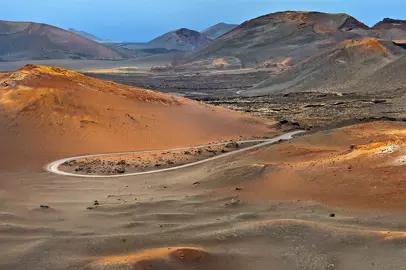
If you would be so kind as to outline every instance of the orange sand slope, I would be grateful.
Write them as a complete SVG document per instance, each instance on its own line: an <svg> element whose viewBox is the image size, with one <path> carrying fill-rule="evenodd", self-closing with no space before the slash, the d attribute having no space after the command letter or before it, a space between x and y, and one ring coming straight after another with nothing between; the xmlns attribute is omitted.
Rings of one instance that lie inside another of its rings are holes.
<svg viewBox="0 0 406 270"><path fill-rule="evenodd" d="M250 158L261 162L264 169L255 177L254 181L243 182L242 187L246 196L263 200L275 199L280 200L308 200L331 205L345 207L406 210L406 184L404 180L406 176L406 124L393 122L375 122L356 125L325 132L321 132L305 135L293 141L261 149L250 154Z"/></svg>
<svg viewBox="0 0 406 270"><path fill-rule="evenodd" d="M232 138L260 136L274 132L272 122L200 103L183 98L91 78L75 72L54 67L28 65L16 72L0 74L0 151L9 155L2 155L0 161L0 170L11 170L25 168L39 168L47 162L58 158L80 154L153 149L162 149L181 146L189 146Z"/></svg>
<svg viewBox="0 0 406 270"><path fill-rule="evenodd" d="M346 40L340 43L341 46L347 48L355 48L362 49L366 51L370 51L372 52L388 54L390 53L387 48L384 47L378 40L374 38L369 38L371 39L357 40Z"/></svg>
<svg viewBox="0 0 406 270"><path fill-rule="evenodd" d="M103 257L98 259L84 268L85 269L151 269L155 268L156 269L160 268L165 269L177 269L185 267L193 268L193 264L199 264L210 255L201 248L185 247L169 247L167 248L159 248L145 251L129 255Z"/></svg>

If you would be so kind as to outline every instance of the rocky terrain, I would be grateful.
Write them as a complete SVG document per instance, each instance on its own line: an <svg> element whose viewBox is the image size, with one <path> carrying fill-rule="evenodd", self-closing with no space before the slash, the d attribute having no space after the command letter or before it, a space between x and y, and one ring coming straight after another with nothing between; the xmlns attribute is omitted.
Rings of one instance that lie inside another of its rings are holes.
<svg viewBox="0 0 406 270"><path fill-rule="evenodd" d="M118 175L128 173L133 173L158 170L179 166L206 159L215 156L223 154L254 145L256 143L241 143L231 142L227 144L218 146L216 145L206 147L192 148L185 150L157 151L152 153L126 154L118 155L107 155L102 157L84 158L76 159L62 164L59 169L71 173L90 175L94 174L99 175Z"/></svg>
<svg viewBox="0 0 406 270"><path fill-rule="evenodd" d="M136 72L124 71L119 73L109 71L103 72L97 71L84 72L86 75L105 80L114 81L120 83L149 89L153 89L169 93L174 93L179 95L196 99L203 98L209 96L235 96L237 91L248 89L256 85L269 78L269 71L265 70L241 71L228 72L208 71L182 72Z"/></svg>
<svg viewBox="0 0 406 270"><path fill-rule="evenodd" d="M351 93L342 94L338 93L302 92L298 93L278 94L267 96L241 97L227 98L206 98L205 102L212 104L226 107L234 110L246 112L263 117L277 120L281 123L288 124L306 129L319 128L328 128L360 122L382 119L404 121L406 120L406 111L403 105L406 101L406 97L403 90L387 93L371 94Z"/></svg>

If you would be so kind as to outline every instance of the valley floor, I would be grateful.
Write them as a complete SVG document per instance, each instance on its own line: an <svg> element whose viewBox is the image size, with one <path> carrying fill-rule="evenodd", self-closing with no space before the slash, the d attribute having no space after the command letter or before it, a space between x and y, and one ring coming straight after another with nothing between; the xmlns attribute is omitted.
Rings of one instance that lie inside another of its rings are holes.
<svg viewBox="0 0 406 270"><path fill-rule="evenodd" d="M0 247L2 251L0 269L266 269L405 269L404 250L406 246L406 221L404 214L406 202L403 163L405 159L406 125L398 122L372 122L331 130L305 134L291 141L265 147L181 170L142 176L105 179L65 177L44 172L1 173L0 202Z"/></svg>

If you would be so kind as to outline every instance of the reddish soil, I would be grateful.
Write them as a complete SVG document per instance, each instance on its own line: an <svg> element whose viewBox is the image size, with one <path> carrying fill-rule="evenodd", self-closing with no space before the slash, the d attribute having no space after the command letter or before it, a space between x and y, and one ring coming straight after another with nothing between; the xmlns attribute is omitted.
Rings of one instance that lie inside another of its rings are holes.
<svg viewBox="0 0 406 270"><path fill-rule="evenodd" d="M274 133L274 122L193 101L179 97L91 78L78 73L58 68L27 66L15 72L4 74L0 77L0 151L5 154L0 160L0 170L7 170L40 168L46 163L55 159L82 154L116 152L157 149L164 149L197 145L218 141L261 136Z"/></svg>
<svg viewBox="0 0 406 270"><path fill-rule="evenodd" d="M346 127L327 132L320 132L304 136L293 141L262 149L252 154L250 158L261 160L265 168L255 181L245 181L242 185L245 195L252 198L263 200L301 200L312 201L336 206L365 209L387 209L406 210L406 185L404 181L406 174L404 167L406 160L405 156L406 152L406 127L405 123L381 122L375 122Z"/></svg>

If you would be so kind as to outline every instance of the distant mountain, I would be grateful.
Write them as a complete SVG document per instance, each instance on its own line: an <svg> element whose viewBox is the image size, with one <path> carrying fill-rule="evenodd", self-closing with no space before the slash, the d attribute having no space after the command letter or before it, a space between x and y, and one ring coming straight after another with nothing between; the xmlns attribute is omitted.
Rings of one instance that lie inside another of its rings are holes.
<svg viewBox="0 0 406 270"><path fill-rule="evenodd" d="M78 30L71 28L70 28L67 30L76 34L86 38L89 39L99 42L111 42L111 41L100 38L94 35L84 31Z"/></svg>
<svg viewBox="0 0 406 270"><path fill-rule="evenodd" d="M389 18L385 18L385 19L379 22L373 26L373 29L380 29L378 30L387 29L398 29L404 31L406 31L406 20L398 20Z"/></svg>
<svg viewBox="0 0 406 270"><path fill-rule="evenodd" d="M215 39L223 35L232 30L238 26L237 24L227 24L222 22L208 28L201 32L203 34L213 39Z"/></svg>
<svg viewBox="0 0 406 270"><path fill-rule="evenodd" d="M261 66L267 61L284 62L288 61L291 65L325 50L333 47L343 40L361 38L361 34L350 32L355 29L370 29L365 24L346 14L332 14L316 12L294 12L289 11L270 14L248 21L235 28L226 34L218 38L206 46L187 53L181 63L199 62L209 59L229 59L234 62L240 62L242 67L248 67L246 68Z"/></svg>
<svg viewBox="0 0 406 270"><path fill-rule="evenodd" d="M113 49L73 33L50 25L30 22L18 22L0 21L0 60L5 61L44 59L119 59L123 56Z"/></svg>
<svg viewBox="0 0 406 270"><path fill-rule="evenodd" d="M210 43L213 40L199 32L184 28L182 28L177 30L169 32L147 43L147 48L164 48L170 50L189 51L201 47Z"/></svg>
<svg viewBox="0 0 406 270"><path fill-rule="evenodd" d="M364 36L369 37L387 40L406 40L406 21L402 20L397 20L386 18L379 22L369 29L362 29L360 28L351 30L352 32L357 33Z"/></svg>

